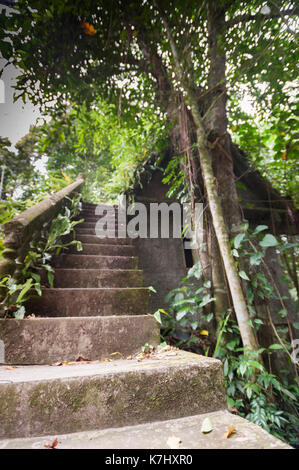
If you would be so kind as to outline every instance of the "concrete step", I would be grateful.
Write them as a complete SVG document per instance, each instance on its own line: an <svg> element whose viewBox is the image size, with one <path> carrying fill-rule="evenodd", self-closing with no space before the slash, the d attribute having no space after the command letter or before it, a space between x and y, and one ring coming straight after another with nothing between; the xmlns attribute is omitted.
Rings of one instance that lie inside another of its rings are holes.
<svg viewBox="0 0 299 470"><path fill-rule="evenodd" d="M24 437L76 432L95 429L135 425L147 422L166 420L215 411L226 408L226 401L221 361L177 350L175 352L166 350L154 357L140 361L136 359L60 366L23 366L10 370L5 367L0 368L0 438Z"/></svg>
<svg viewBox="0 0 299 470"><path fill-rule="evenodd" d="M53 266L56 267L66 268L97 269L138 269L138 257L129 256L104 256L79 254L62 254L53 256Z"/></svg>
<svg viewBox="0 0 299 470"><path fill-rule="evenodd" d="M79 255L83 253L83 254L90 255L117 256L135 256L135 246L131 245L101 244L92 244L82 243L82 251L77 251L77 248L74 246L70 246L68 252L73 253L73 252Z"/></svg>
<svg viewBox="0 0 299 470"><path fill-rule="evenodd" d="M118 213L123 211L124 213L126 212L125 209L122 209L122 211L120 211L116 208L104 209L98 209L97 207L95 208L89 209L85 209L81 211L78 213L78 217L85 216L85 215L92 216L108 216L108 217L117 215Z"/></svg>
<svg viewBox="0 0 299 470"><path fill-rule="evenodd" d="M79 220L84 219L84 222L95 223L104 218L101 216L90 215L86 216L80 216L76 219L73 220ZM115 217L111 217L105 218L106 221L113 222L119 222L117 214ZM124 223L123 218L120 218L122 223Z"/></svg>
<svg viewBox="0 0 299 470"><path fill-rule="evenodd" d="M118 211L116 211L112 212L107 215L105 212L104 214L102 213L97 211L97 213L94 211L86 211L79 213L79 215L77 216L77 220L79 220L82 218L86 219L93 218L91 219L95 218L98 219L104 217L104 216L108 218L106 219L116 218L117 220L118 216Z"/></svg>
<svg viewBox="0 0 299 470"><path fill-rule="evenodd" d="M75 237L83 243L92 244L106 244L113 245L111 244L122 245L132 245L133 243L133 239L131 238L107 238L109 237L103 238L98 237L95 235L89 235L81 234L77 233L77 237Z"/></svg>
<svg viewBox="0 0 299 470"><path fill-rule="evenodd" d="M109 288L118 287L141 287L143 280L143 270L107 269L70 269L56 268L55 270L54 287L59 288L73 287L96 288L111 287ZM42 284L48 284L47 273L43 270L37 270L38 274L40 274Z"/></svg>
<svg viewBox="0 0 299 470"><path fill-rule="evenodd" d="M38 316L49 317L80 317L99 316L122 315L142 315L148 313L148 306L149 292L147 288L140 287L126 288L50 288L42 289L42 296L29 299L26 303L26 311L33 313Z"/></svg>
<svg viewBox="0 0 299 470"><path fill-rule="evenodd" d="M153 345L159 344L159 327L153 316L147 315L137 316L119 316L72 318L36 318L19 320L15 319L0 319L0 340L4 342L5 363L10 365L23 364L52 364L63 361L76 361L79 357L89 360L118 359L134 354L139 351L146 342ZM119 353L114 355L115 351Z"/></svg>
<svg viewBox="0 0 299 470"><path fill-rule="evenodd" d="M107 454L108 458L118 463L122 462L121 458L130 459L123 462L128 462L131 467L137 466L144 459L150 464L186 464L191 457L193 466L202 464L202 452L190 455L186 452L180 453L185 449L254 449L292 449L291 447L251 422L226 410L220 410L213 412L162 421L158 421L132 426L126 426L119 428L98 429L61 435L54 434L29 438L21 438L0 440L0 449L45 449L45 443L51 443L57 438L58 442L57 449L117 449L117 454ZM170 438L181 441L174 455L164 455L143 453L142 456L133 453L128 457L127 449L171 449ZM204 435L201 431L202 423L208 417L213 427L212 432ZM236 431L228 440L225 436L232 425ZM125 452L121 453L119 449L125 449Z"/></svg>
<svg viewBox="0 0 299 470"><path fill-rule="evenodd" d="M96 222L97 223L91 222L82 222L82 224L78 224L77 227L80 229L84 228L88 228L93 229L97 231L107 231L116 230L117 232L118 227L126 228L126 224L120 224L120 225L116 222L111 222L102 224L100 221L100 223Z"/></svg>
<svg viewBox="0 0 299 470"><path fill-rule="evenodd" d="M32 298L26 302L26 309L29 313L33 313L38 316L49 317L99 316L116 315L142 315L148 313L148 302L149 292L147 288L140 287L90 288L48 288L42 289L42 297L36 297ZM30 291L33 295L35 293Z"/></svg>
<svg viewBox="0 0 299 470"><path fill-rule="evenodd" d="M109 230L110 231L95 230L95 227L91 228L75 228L75 230L76 234L81 235L81 234L86 235L96 235L100 238L117 238L118 235L123 233L123 228L120 228L121 232L119 232L117 228L113 231ZM121 237L124 238L128 238L126 237Z"/></svg>

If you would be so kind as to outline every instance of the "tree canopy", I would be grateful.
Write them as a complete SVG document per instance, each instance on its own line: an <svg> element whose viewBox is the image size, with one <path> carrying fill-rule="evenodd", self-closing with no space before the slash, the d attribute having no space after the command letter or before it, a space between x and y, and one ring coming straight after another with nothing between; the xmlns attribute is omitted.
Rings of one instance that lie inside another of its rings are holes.
<svg viewBox="0 0 299 470"><path fill-rule="evenodd" d="M19 1L14 3L14 10L8 14L2 11L0 44L2 56L22 70L17 82L16 96L24 100L28 98L53 116L54 120L67 111L72 104L77 103L87 109L91 115L99 97L116 108L118 121L121 125L125 122L134 126L145 112L158 120L165 116L169 103L177 93L185 94L178 79L169 41L161 17L161 11L165 15L185 75L191 82L209 133L210 123L224 92L221 88L224 78L213 74L225 58L227 109L231 135L234 141L250 154L255 164L265 175L270 164L272 180L284 194L296 195L298 182L293 176L296 170L296 153L298 141L295 92L297 44L295 27L298 10L294 1L272 1L267 5L262 1L249 2L221 0L215 4L217 8L216 23L223 16L219 31L220 55L213 58L213 25L209 19L212 15L205 1L143 2L105 1ZM240 105L244 96L254 104L249 115ZM98 141L97 152L103 142Z"/></svg>

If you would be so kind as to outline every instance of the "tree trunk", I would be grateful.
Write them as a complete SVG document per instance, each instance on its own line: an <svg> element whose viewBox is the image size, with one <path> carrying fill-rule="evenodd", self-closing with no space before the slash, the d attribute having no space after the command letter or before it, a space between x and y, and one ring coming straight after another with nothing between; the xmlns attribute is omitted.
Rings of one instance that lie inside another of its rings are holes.
<svg viewBox="0 0 299 470"><path fill-rule="evenodd" d="M176 69L177 76L187 95L196 128L196 131L202 174L208 198L213 223L229 285L233 303L244 347L254 350L258 348L253 329L249 326L249 315L241 285L240 278L231 251L229 237L215 183L215 178L212 166L212 161L206 138L206 131L204 125L203 120L198 108L197 96L193 88L194 84L190 84L186 79L182 70L178 53L167 22L164 15L160 12L162 20L166 29Z"/></svg>

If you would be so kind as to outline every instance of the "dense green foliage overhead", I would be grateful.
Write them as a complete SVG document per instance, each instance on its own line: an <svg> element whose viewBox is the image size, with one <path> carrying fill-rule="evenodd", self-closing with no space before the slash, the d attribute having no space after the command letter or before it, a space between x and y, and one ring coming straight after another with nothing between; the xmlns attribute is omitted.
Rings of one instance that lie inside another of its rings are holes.
<svg viewBox="0 0 299 470"><path fill-rule="evenodd" d="M53 116L53 127L57 127L57 148L51 147L50 169L57 156L57 167L65 165L62 154L73 155L75 170L84 158L92 172L101 163L104 173L101 178L106 179L104 167L110 172L116 160L115 148L120 145L127 154L125 168L119 172L117 190L128 185L127 175L135 164L140 147L146 148L146 155L149 155L147 122L158 123L165 115L152 63L158 56L166 71L169 82L174 91L179 88L174 75L175 69L158 8L165 12L186 74L191 75L200 101L209 96L208 83L210 60L208 53L207 13L205 2L191 1L127 2L119 0L86 1L34 0L18 0L9 15L3 11L0 17L0 51L6 60L22 69L16 88L16 95L24 100L28 98ZM219 0L217 8L226 8L226 28L222 36L222 47L226 54L227 67L228 111L233 139L250 154L255 163L284 194L296 195L298 182L294 176L296 172L296 153L298 146L296 103L294 88L296 77L297 37L295 31L297 8L293 1L239 1ZM252 102L254 110L250 113L239 104L243 95ZM99 97L106 119L98 119ZM76 104L80 107L80 118L73 121ZM132 143L138 134L140 143ZM72 131L66 129L70 127L68 122L72 122ZM140 135L141 127L145 133L144 137ZM132 153L132 162L127 156ZM117 132L117 122L121 131Z"/></svg>

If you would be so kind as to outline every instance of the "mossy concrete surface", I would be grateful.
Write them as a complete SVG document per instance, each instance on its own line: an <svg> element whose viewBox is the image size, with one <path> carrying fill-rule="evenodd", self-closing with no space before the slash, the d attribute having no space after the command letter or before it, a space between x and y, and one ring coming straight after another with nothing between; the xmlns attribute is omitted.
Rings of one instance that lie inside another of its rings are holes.
<svg viewBox="0 0 299 470"><path fill-rule="evenodd" d="M56 268L55 272L54 287L62 288L67 287L98 287L96 288L105 287L141 287L143 280L142 270L104 269L70 269ZM43 283L47 283L47 273L40 269L41 270L36 270L41 277Z"/></svg>
<svg viewBox="0 0 299 470"><path fill-rule="evenodd" d="M42 297L31 298L26 304L26 310L30 313L40 316L49 317L77 317L96 316L119 315L140 315L148 313L148 306L149 290L143 287L101 288L75 288L50 288L42 289ZM29 292L34 294L33 290Z"/></svg>
<svg viewBox="0 0 299 470"><path fill-rule="evenodd" d="M213 412L176 419L155 422L119 428L111 428L103 430L96 430L60 435L55 434L24 439L6 439L0 441L0 449L45 449L45 444L53 442L56 437L58 441L57 449L170 449L170 442L179 442L177 450L191 449L291 449L291 447L269 434L260 427L238 416L232 414L225 410ZM201 432L202 423L207 417L211 421L212 431L206 435ZM228 430L233 425L236 431L228 439L226 435Z"/></svg>
<svg viewBox="0 0 299 470"><path fill-rule="evenodd" d="M99 244L91 243L93 244L82 243L82 252L78 252L76 246L70 247L69 252L74 253L92 255L115 256L135 256L135 247L132 245Z"/></svg>
<svg viewBox="0 0 299 470"><path fill-rule="evenodd" d="M109 357L115 352L119 353L118 358L136 353L146 342L154 346L159 343L159 327L153 316L147 315L136 316L99 317L71 318L36 318L19 320L15 319L0 319L0 340L4 342L5 364L51 364L62 361L76 361L80 356L89 360L98 360Z"/></svg>
<svg viewBox="0 0 299 470"><path fill-rule="evenodd" d="M109 237L103 238L98 237L95 235L88 235L80 234L82 235L77 234L76 239L82 241L82 243L103 244L130 245L134 244L133 243L133 239L131 238L107 238ZM70 237L70 241L72 240Z"/></svg>
<svg viewBox="0 0 299 470"><path fill-rule="evenodd" d="M222 366L218 360L177 350L163 352L152 358L126 360L59 366L23 366L8 370L7 367L0 368L0 435L2 439L16 437L26 437L50 434L70 433L79 431L132 425L187 416L224 409L226 402Z"/></svg>
<svg viewBox="0 0 299 470"><path fill-rule="evenodd" d="M137 269L138 265L138 258L133 256L105 256L77 254L62 254L53 256L53 263L55 267L69 268L102 269Z"/></svg>

